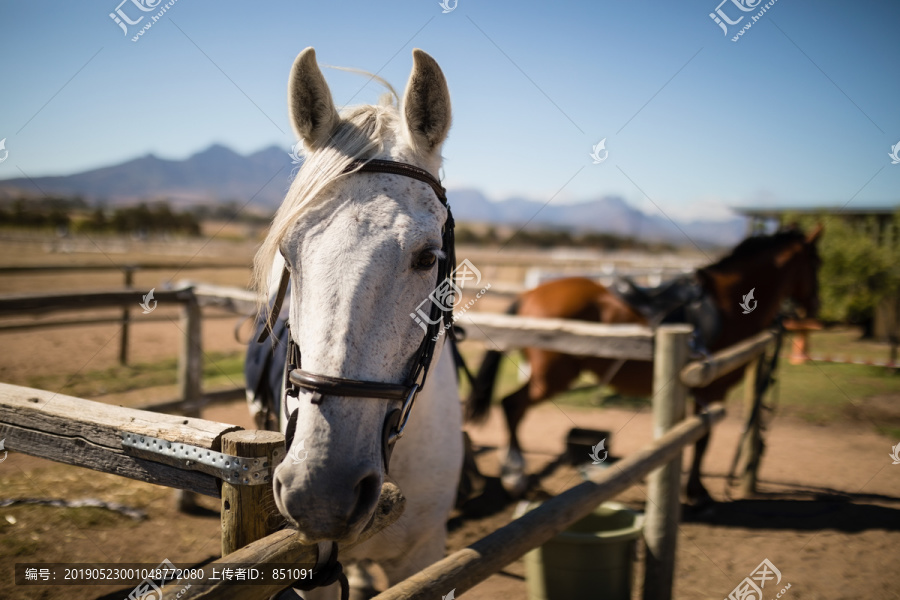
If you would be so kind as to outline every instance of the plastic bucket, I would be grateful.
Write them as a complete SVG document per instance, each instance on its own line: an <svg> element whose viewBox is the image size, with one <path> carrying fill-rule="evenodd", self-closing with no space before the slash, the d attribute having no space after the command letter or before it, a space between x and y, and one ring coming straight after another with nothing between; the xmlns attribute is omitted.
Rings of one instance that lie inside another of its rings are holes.
<svg viewBox="0 0 900 600"><path fill-rule="evenodd" d="M630 600L633 576L633 565L637 541L641 534L644 519L643 515L616 502L606 502L597 507L593 512L540 547L525 554L526 577L529 600L565 600L599 598L606 600Z"/></svg>

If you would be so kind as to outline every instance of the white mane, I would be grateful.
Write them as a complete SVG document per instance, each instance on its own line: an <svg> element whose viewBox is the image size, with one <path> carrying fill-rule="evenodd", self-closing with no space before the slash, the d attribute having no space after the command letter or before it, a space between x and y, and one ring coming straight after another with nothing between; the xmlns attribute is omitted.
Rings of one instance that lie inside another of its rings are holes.
<svg viewBox="0 0 900 600"><path fill-rule="evenodd" d="M401 134L402 120L399 113L396 93L392 90L382 96L378 105L365 105L349 108L342 112L340 124L333 133L327 146L310 151L305 151L303 164L291 185L285 199L275 214L269 231L254 259L252 286L258 293L258 302L262 308L268 302L269 284L273 264L280 250L280 245L292 226L332 182L339 177L353 160L370 158L384 150L385 141L398 138Z"/></svg>

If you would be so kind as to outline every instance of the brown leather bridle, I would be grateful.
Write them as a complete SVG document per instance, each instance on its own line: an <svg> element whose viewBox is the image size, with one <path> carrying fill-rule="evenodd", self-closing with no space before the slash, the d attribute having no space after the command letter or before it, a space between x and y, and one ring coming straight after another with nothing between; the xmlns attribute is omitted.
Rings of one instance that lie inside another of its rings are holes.
<svg viewBox="0 0 900 600"><path fill-rule="evenodd" d="M289 332L284 381L284 395L282 399L285 415L289 417L286 432L286 449L291 448L298 411L287 412L287 395L297 399L301 388L313 392L311 402L319 405L325 396L337 396L361 398L377 398L403 402L401 408L391 410L386 417L382 433L384 468L387 473L393 446L403 433L417 395L424 385L442 328L452 337L452 309L432 302L429 322L426 326L426 334L415 353L412 369L402 384L368 381L315 374L300 368L301 360L299 349ZM383 173L403 176L421 181L429 185L447 210L447 217L442 230L442 257L438 259L436 287L451 275L455 260L454 222L444 188L437 179L425 170L410 164L380 159L353 160L341 173ZM286 263L282 272L278 290L265 327L258 340L262 342L267 338L279 315L288 285L290 270Z"/></svg>

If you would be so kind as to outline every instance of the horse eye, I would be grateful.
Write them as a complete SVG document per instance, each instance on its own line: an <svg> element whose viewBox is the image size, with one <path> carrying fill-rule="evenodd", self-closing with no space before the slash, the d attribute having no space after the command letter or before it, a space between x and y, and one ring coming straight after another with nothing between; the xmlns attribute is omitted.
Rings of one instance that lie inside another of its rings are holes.
<svg viewBox="0 0 900 600"><path fill-rule="evenodd" d="M429 270L434 266L437 260L437 257L433 250L429 249L422 252L414 259L412 267L416 270L423 270L421 271Z"/></svg>

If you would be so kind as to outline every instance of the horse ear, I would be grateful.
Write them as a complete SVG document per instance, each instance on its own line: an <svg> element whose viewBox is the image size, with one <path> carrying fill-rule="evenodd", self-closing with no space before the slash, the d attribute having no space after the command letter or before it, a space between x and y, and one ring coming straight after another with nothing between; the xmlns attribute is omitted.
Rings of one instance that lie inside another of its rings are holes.
<svg viewBox="0 0 900 600"><path fill-rule="evenodd" d="M428 152L437 151L447 136L451 122L451 108L449 90L444 76L436 61L425 52L417 48L413 50L413 68L406 89L403 102L405 123L410 136L410 140L414 148Z"/></svg>
<svg viewBox="0 0 900 600"><path fill-rule="evenodd" d="M340 119L325 79L317 64L314 48L308 47L301 52L295 60L289 77L288 90L289 109L291 124L297 136L311 149L325 144Z"/></svg>
<svg viewBox="0 0 900 600"><path fill-rule="evenodd" d="M812 244L818 241L824 229L823 224L818 223L814 229L807 234L806 241L807 244Z"/></svg>

